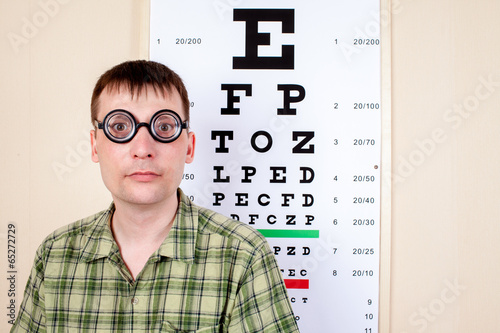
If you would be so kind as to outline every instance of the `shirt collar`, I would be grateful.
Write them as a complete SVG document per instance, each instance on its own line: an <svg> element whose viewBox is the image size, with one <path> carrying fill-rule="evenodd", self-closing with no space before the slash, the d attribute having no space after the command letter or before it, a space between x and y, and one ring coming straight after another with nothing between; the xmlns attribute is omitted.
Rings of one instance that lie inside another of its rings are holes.
<svg viewBox="0 0 500 333"><path fill-rule="evenodd" d="M178 192L179 202L177 212L170 231L167 237L153 257L156 255L158 260L162 257L166 257L188 263L194 263L195 255L196 242L198 231L198 211L197 206L192 203L179 187ZM105 257L113 257L120 252L112 234L110 226L111 218L115 210L114 202L111 204L108 209L99 213L94 216L95 223L93 228L90 228L86 234L87 241L83 248L81 255L81 259L88 262Z"/></svg>
<svg viewBox="0 0 500 333"><path fill-rule="evenodd" d="M84 233L86 239L86 243L83 247L80 259L88 262L105 257L110 257L119 252L119 249L112 234L110 226L111 218L115 210L114 202L113 204L112 202L108 209L97 214L92 217L94 226L85 230Z"/></svg>
<svg viewBox="0 0 500 333"><path fill-rule="evenodd" d="M192 203L179 187L178 194L179 202L177 212L171 229L167 237L158 250L158 255L189 263L194 263L196 243L198 232L198 211L197 206L193 205Z"/></svg>

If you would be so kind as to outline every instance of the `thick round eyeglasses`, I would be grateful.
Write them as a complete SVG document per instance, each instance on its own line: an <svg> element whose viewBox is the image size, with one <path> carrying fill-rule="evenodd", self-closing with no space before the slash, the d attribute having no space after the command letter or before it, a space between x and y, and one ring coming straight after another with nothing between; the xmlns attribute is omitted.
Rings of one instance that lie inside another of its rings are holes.
<svg viewBox="0 0 500 333"><path fill-rule="evenodd" d="M174 111L166 109L161 110L155 113L152 117L149 124L144 122L138 123L132 114L125 110L117 109L109 112L105 117L102 122L97 122L97 127L103 130L107 138L111 141L117 143L126 143L132 140L141 126L145 126L153 138L157 141L164 143L169 143L175 141L180 135L183 129L188 129L188 121L183 122L178 114Z"/></svg>

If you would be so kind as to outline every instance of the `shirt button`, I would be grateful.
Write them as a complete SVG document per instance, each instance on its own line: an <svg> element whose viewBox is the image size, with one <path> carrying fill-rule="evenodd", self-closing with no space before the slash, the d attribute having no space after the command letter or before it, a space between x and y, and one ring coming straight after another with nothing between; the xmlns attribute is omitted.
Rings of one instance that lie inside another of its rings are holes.
<svg viewBox="0 0 500 333"><path fill-rule="evenodd" d="M140 300L136 297L133 297L131 300L132 305L137 305L139 301Z"/></svg>

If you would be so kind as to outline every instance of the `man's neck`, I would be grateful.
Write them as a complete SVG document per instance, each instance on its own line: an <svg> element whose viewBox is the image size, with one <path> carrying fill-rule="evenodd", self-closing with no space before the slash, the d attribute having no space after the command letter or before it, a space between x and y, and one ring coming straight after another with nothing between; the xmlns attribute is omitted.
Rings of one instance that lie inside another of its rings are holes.
<svg viewBox="0 0 500 333"><path fill-rule="evenodd" d="M173 201L167 204L145 205L134 205L120 201L115 199L115 211L112 218L111 227L115 240L118 245L123 259L130 272L135 279L142 269L149 258L160 246L168 235L176 215L178 201Z"/></svg>

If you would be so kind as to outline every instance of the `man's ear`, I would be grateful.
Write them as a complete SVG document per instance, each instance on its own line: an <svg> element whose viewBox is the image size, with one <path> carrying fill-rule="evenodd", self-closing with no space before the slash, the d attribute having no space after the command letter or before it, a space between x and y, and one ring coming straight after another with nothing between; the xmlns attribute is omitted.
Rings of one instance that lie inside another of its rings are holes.
<svg viewBox="0 0 500 333"><path fill-rule="evenodd" d="M91 150L91 157L93 162L98 163L99 161L98 155L97 153L96 134L95 130L91 130L90 132Z"/></svg>
<svg viewBox="0 0 500 333"><path fill-rule="evenodd" d="M194 156L196 139L194 132L189 132L188 135L188 145L186 155L185 163L188 164L190 163L194 160Z"/></svg>

